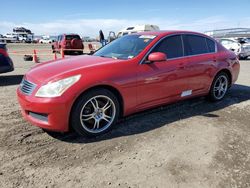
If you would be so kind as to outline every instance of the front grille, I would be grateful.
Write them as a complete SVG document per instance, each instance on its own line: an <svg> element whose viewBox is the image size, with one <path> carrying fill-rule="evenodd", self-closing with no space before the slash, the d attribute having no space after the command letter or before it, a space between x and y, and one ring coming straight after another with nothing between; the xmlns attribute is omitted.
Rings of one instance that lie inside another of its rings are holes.
<svg viewBox="0 0 250 188"><path fill-rule="evenodd" d="M31 95L35 88L36 88L36 84L33 83L24 79L23 79L20 85L20 89L22 92L23 93L27 95Z"/></svg>

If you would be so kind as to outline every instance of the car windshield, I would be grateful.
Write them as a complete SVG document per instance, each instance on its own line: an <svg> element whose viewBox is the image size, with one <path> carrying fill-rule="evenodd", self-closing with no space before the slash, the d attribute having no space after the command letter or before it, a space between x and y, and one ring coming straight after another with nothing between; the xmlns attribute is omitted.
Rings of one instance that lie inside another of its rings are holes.
<svg viewBox="0 0 250 188"><path fill-rule="evenodd" d="M146 46L150 44L152 40L157 36L153 35L127 35L125 36L124 36L115 40L109 44L105 46L92 55L97 56L112 58L117 59L130 59L138 55Z"/></svg>

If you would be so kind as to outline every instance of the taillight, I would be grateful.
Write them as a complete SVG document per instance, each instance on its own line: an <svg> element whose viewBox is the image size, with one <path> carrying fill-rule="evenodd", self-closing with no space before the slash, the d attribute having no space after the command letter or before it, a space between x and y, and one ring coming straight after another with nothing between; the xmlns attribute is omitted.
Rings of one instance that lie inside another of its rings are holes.
<svg viewBox="0 0 250 188"><path fill-rule="evenodd" d="M3 56L8 57L8 54L6 50L4 49L0 49L0 54L5 55Z"/></svg>

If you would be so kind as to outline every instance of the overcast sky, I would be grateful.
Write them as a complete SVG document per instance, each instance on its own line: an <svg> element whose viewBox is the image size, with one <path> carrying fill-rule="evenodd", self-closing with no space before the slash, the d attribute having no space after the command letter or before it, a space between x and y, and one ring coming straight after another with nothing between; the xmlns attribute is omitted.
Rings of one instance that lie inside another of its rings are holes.
<svg viewBox="0 0 250 188"><path fill-rule="evenodd" d="M60 33L66 33L70 32L77 33L84 36L90 36L94 37L98 35L98 32L101 28L106 34L110 31L118 31L126 27L141 24L156 24L163 30L174 29L191 30L203 32L207 30L219 29L233 27L246 27L250 28L250 0L212 0L208 1L194 0L179 1L177 0L156 0L148 2L140 0L129 0L125 1L111 0L107 1L97 0L92 0L88 1L82 0L69 1L63 0L45 0L35 1L31 0L21 1L15 0L7 1L1 1L0 24L0 34L11 32L13 27L22 26L29 28L37 35L56 35Z"/></svg>

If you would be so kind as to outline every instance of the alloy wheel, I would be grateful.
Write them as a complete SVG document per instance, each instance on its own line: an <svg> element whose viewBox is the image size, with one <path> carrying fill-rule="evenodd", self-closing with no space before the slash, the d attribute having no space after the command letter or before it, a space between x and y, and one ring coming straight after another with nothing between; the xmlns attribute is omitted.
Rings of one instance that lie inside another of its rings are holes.
<svg viewBox="0 0 250 188"><path fill-rule="evenodd" d="M80 121L82 126L87 132L92 133L99 133L104 131L110 127L114 120L116 113L116 108L114 103L110 97L103 95L99 95L91 98L84 104L81 110L80 115Z"/></svg>
<svg viewBox="0 0 250 188"><path fill-rule="evenodd" d="M213 90L214 96L217 100L218 100L222 99L225 95L228 89L228 78L224 75L220 75L215 82Z"/></svg>

